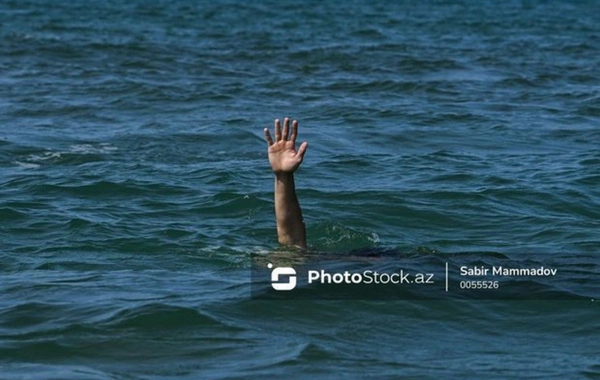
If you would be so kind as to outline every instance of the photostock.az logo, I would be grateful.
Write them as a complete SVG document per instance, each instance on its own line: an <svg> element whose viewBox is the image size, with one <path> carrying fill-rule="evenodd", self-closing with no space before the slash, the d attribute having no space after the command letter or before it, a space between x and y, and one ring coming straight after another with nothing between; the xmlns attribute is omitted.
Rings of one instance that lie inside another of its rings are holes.
<svg viewBox="0 0 600 380"><path fill-rule="evenodd" d="M272 270L271 275L271 283L274 290L281 291L290 291L296 287L296 272L294 268L290 267L278 267ZM280 282L280 277L287 277L287 282ZM267 266L270 270L273 266L270 262Z"/></svg>

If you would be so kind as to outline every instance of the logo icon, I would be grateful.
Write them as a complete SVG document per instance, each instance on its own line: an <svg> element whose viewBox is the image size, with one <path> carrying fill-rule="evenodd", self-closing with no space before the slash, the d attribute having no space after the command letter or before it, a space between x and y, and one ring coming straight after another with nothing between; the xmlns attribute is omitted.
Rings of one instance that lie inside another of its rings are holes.
<svg viewBox="0 0 600 380"><path fill-rule="evenodd" d="M290 291L296 287L296 272L294 268L290 267L278 267L272 270L271 275L271 283L274 290L281 291ZM287 282L284 281L280 282L280 277L287 277ZM270 270L273 266L270 262L267 266Z"/></svg>

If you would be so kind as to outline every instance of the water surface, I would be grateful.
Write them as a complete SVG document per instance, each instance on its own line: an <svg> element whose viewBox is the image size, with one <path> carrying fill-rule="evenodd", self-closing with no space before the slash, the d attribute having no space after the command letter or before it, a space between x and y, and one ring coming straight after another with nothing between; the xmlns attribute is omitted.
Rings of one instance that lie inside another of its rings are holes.
<svg viewBox="0 0 600 380"><path fill-rule="evenodd" d="M417 3L372 1L324 2L144 1L121 2L10 0L0 3L0 322L0 366L5 379L122 379L315 377L452 378L598 378L598 250L600 246L600 129L600 49L599 4L594 1L430 1ZM501 257L518 261L525 256L575 271L569 286L559 289L568 301L437 300L258 301L250 299L250 255L279 255L273 218L272 183L261 129L286 115L300 120L300 137L311 144L296 179L313 252L343 255L355 249L394 249L397 265L430 267L422 262L457 262L459 253L486 263Z"/></svg>

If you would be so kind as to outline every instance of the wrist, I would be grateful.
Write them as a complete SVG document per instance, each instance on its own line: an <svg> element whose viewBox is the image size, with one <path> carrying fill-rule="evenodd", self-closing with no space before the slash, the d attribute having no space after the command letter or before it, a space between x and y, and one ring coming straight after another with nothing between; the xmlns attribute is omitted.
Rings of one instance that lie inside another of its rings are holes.
<svg viewBox="0 0 600 380"><path fill-rule="evenodd" d="M276 179L279 182L288 182L293 181L294 177L293 172L274 172Z"/></svg>

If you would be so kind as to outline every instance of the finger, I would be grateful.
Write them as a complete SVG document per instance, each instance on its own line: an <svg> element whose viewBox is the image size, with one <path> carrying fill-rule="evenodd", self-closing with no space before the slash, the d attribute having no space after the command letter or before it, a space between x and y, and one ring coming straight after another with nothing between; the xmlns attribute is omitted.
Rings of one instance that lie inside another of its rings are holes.
<svg viewBox="0 0 600 380"><path fill-rule="evenodd" d="M295 119L292 123L292 129L291 133L290 140L295 143L297 137L298 131L298 121L296 120Z"/></svg>
<svg viewBox="0 0 600 380"><path fill-rule="evenodd" d="M304 141L300 146L297 152L298 157L299 156L302 161L304 157L304 155L308 147L308 142Z"/></svg>
<svg viewBox="0 0 600 380"><path fill-rule="evenodd" d="M290 121L289 118L286 117L284 120L283 137L282 135L283 140L288 140L289 134Z"/></svg>
<svg viewBox="0 0 600 380"><path fill-rule="evenodd" d="M269 146L273 145L273 140L271 136L268 128L265 128L264 131L265 138Z"/></svg>
<svg viewBox="0 0 600 380"><path fill-rule="evenodd" d="M279 119L275 119L274 125L275 127L275 141L280 141L281 139L281 124Z"/></svg>

